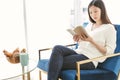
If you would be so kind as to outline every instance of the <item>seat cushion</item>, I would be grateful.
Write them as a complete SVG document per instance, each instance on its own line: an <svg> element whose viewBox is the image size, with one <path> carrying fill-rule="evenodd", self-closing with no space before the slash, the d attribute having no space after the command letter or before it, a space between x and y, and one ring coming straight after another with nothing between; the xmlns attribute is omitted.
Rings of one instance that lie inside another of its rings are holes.
<svg viewBox="0 0 120 80"><path fill-rule="evenodd" d="M80 75L81 73L81 80L116 80L117 79L115 74L113 72L106 70L99 69L95 69L93 70L81 70ZM75 80L76 78L76 70L65 70L61 72L61 75L60 75L63 80Z"/></svg>
<svg viewBox="0 0 120 80"><path fill-rule="evenodd" d="M116 75L112 72L108 70L104 69L102 69L96 68L98 69L90 70L81 70L80 74L81 72L81 80L102 80L100 79L105 80L116 80ZM60 77L64 80L75 80L76 76L76 70L65 70L60 73ZM49 61L48 59L42 59L44 60L40 60L38 63L37 67L40 69L45 70L43 71L48 71L48 67Z"/></svg>
<svg viewBox="0 0 120 80"><path fill-rule="evenodd" d="M49 60L47 59L41 59L43 60L39 60L38 63L37 67L40 69L41 69L47 72L48 70L48 66Z"/></svg>

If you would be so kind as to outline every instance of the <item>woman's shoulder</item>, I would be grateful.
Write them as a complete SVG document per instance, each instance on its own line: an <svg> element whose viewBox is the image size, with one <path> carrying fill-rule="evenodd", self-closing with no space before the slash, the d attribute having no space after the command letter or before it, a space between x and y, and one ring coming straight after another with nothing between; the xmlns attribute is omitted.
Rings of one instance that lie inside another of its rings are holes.
<svg viewBox="0 0 120 80"><path fill-rule="evenodd" d="M112 24L102 24L105 25L103 26L114 27L114 25Z"/></svg>
<svg viewBox="0 0 120 80"><path fill-rule="evenodd" d="M105 32L106 33L111 34L116 33L116 30L114 25L112 24L105 24L104 23L103 28Z"/></svg>
<svg viewBox="0 0 120 80"><path fill-rule="evenodd" d="M115 26L112 24L104 24L101 26L104 26L104 28L113 29L115 29Z"/></svg>

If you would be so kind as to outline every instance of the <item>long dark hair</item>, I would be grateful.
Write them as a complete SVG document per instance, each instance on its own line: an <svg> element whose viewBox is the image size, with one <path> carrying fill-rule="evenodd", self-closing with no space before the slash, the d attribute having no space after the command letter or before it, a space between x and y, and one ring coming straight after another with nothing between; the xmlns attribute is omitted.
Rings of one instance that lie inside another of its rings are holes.
<svg viewBox="0 0 120 80"><path fill-rule="evenodd" d="M97 23L91 18L90 14L89 9L92 5L93 6L97 7L101 9L101 20L103 24L105 24L110 23L111 25L111 22L107 14L105 6L103 1L101 0L92 0L88 6L88 12L89 18L92 23Z"/></svg>

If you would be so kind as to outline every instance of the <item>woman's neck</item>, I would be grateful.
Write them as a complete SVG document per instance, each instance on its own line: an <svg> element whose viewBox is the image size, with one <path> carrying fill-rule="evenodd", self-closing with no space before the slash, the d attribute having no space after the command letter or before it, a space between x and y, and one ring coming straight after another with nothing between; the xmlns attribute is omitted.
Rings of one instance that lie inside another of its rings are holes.
<svg viewBox="0 0 120 80"><path fill-rule="evenodd" d="M94 23L92 26L91 30L93 30L101 26L103 24L101 23Z"/></svg>
<svg viewBox="0 0 120 80"><path fill-rule="evenodd" d="M100 20L98 23L97 21L94 25L94 27L98 27L102 25L102 22Z"/></svg>

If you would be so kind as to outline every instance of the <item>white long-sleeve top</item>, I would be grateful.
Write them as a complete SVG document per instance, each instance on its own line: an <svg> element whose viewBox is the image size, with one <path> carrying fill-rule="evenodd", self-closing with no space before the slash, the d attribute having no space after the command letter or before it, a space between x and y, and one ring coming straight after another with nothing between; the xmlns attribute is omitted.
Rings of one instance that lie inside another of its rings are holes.
<svg viewBox="0 0 120 80"><path fill-rule="evenodd" d="M107 51L106 53L107 54L105 55L110 54L114 53L114 51L116 47L116 31L113 25L111 24L104 24L97 28L93 30L92 29L92 24L90 24L85 28L88 34L92 37L94 41L101 45L105 47ZM77 48L76 51L78 54L82 54L88 57L89 59L101 56L103 56L103 52L102 54L94 45L89 42L85 41L80 41L79 44L78 50ZM102 62L106 59L102 60L96 61L93 61L93 63L95 66L96 68L98 64L98 62Z"/></svg>

